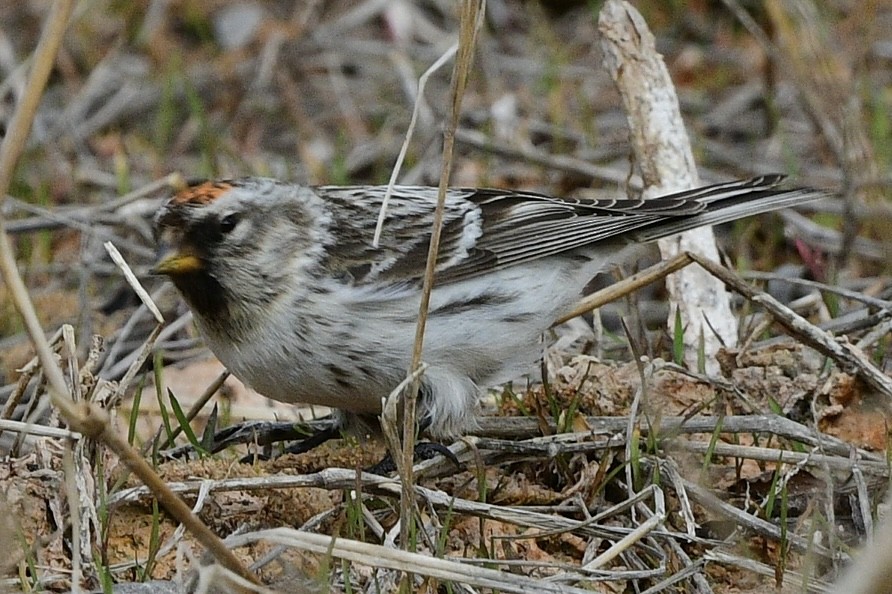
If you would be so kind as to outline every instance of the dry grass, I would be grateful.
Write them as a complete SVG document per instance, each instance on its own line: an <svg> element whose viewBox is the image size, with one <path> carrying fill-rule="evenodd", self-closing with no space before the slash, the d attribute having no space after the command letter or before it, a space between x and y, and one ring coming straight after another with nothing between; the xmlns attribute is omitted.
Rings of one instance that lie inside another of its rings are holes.
<svg viewBox="0 0 892 594"><path fill-rule="evenodd" d="M357 471L378 459L381 448L348 443L252 465L237 464L237 449L186 462L158 462L154 468L193 509L269 587L282 591L393 591L406 570L415 576L410 591L603 592L639 591L828 591L854 548L869 540L886 483L889 284L883 273L888 209L871 201L889 186L875 172L889 169L888 31L892 14L871 5L872 17L838 7L824 15L836 54L812 81L799 60L814 59L814 46L776 63L724 7L652 8L648 18L677 87L703 181L785 170L817 186L843 186L848 196L811 220L799 215L739 223L721 239L742 267L777 271L764 282L802 316L801 321L758 296L742 306L743 347L722 357L722 376L699 376L671 366L673 336L646 318L660 308L659 294L637 293L633 303L603 309L598 334L563 335L546 362L550 382L527 391L521 382L491 399L479 433L451 446L465 466L459 473L440 459L416 467L414 554L400 551L400 484ZM166 366L187 365L206 355L176 295L145 273L154 255L148 220L178 171L185 176L269 175L311 183L387 183L412 113L418 76L454 42L459 18L451 3L313 3L92 3L75 12L2 213L27 285L48 335L71 323L54 344L67 378L84 397L107 406L155 399L147 338L156 326L102 246L112 240L169 321L151 345ZM33 355L5 287L0 287L2 401L22 396L0 424L2 504L17 530L2 530L3 588L68 591L75 566L87 588L198 572L201 583L233 584L239 580L214 564L198 570L203 546L161 510L112 450L66 433L57 412L40 398L46 383L41 366L33 364L18 378ZM615 89L601 66L595 11L570 1L556 9L505 1L490 3L456 132L452 184L530 188L560 194L616 194L638 184ZM451 108L449 69L429 79L399 182L435 184L441 173L441 133ZM0 7L3 121L14 108L44 16L41 3L8 3ZM157 405L173 428L203 390L201 386ZM117 418L119 433L145 444L162 420ZM782 24L783 45L796 38L788 14L755 14L755 25ZM828 285L794 292L783 280L805 274ZM820 100L840 94L858 109L826 109ZM223 427L234 402L223 398L215 426ZM205 406L195 421L196 442L211 413ZM870 221L861 238L840 222ZM105 337L104 349L91 348L93 334ZM646 362L629 363L629 344ZM793 326L793 339L771 332Z"/></svg>

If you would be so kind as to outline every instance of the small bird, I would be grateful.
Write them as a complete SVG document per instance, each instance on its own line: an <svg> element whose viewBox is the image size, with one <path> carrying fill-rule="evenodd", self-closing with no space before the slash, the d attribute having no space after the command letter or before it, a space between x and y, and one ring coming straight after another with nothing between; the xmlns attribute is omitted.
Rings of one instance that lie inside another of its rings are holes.
<svg viewBox="0 0 892 594"><path fill-rule="evenodd" d="M396 186L391 196L378 247L372 244L385 186L304 186L266 178L248 177L202 183L175 194L158 210L154 223L159 256L154 271L170 278L194 314L196 324L211 350L234 375L267 397L281 401L324 405L361 418L380 414L382 400L405 378L411 355L437 196L436 187ZM573 307L588 282L608 266L628 261L642 244L700 226L718 224L795 205L826 196L821 190L781 187L782 175L769 175L685 191L650 200L594 200L559 198L524 191L449 188L422 358L428 365L421 384L418 421L433 439L447 439L472 429L480 390L514 379L531 368L540 356L539 336Z"/></svg>

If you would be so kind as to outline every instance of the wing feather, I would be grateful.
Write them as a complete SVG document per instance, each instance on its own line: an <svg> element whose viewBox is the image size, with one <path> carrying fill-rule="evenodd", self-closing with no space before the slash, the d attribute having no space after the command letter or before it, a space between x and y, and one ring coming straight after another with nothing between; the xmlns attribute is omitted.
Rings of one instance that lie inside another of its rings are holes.
<svg viewBox="0 0 892 594"><path fill-rule="evenodd" d="M649 241L708 224L716 224L825 196L821 191L803 188L777 189L784 176L768 175L741 181L727 182L648 200L623 199L593 200L557 198L536 193L454 188L448 191L437 267L438 283L456 282L502 268L578 249L607 240ZM436 188L413 186L396 187L391 197L379 247L372 248L373 229L384 195L385 187L318 187L317 192L331 203L334 216L330 235L338 241L328 247L330 271L345 276L353 283L418 283L423 276L437 194Z"/></svg>

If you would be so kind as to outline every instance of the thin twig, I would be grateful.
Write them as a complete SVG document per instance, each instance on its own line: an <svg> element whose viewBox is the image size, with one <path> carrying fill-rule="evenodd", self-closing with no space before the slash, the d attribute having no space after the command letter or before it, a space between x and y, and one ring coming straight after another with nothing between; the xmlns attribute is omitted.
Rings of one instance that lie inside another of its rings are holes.
<svg viewBox="0 0 892 594"><path fill-rule="evenodd" d="M448 185L452 167L455 131L458 126L461 110L461 104L474 51L477 33L483 21L484 0L465 0L462 5L459 46L452 77L451 115L444 132L443 159L438 189L438 195L423 282L411 362L408 372L409 375L421 365L423 344L431 293L433 287ZM402 466L397 462L403 486L400 509L401 521L400 533L402 546L409 547L410 522L414 501L412 463L414 459L414 452L416 425L416 403L421 379L415 378L405 394L404 402Z"/></svg>
<svg viewBox="0 0 892 594"><path fill-rule="evenodd" d="M378 568L385 568L406 572L415 572L442 580L454 581L494 591L524 594L535 592L546 594L589 594L590 590L535 579L509 572L463 564L457 561L413 553L364 542L283 528L278 528L234 536L227 539L236 547L260 541L264 541L357 562Z"/></svg>
<svg viewBox="0 0 892 594"><path fill-rule="evenodd" d="M143 303L153 315L158 324L164 324L165 321L160 311L148 293L136 277L132 270L123 257L112 242L108 241L103 244L106 250L113 261L122 271L128 283Z"/></svg>
<svg viewBox="0 0 892 594"><path fill-rule="evenodd" d="M389 201L394 189L414 131L423 100L423 95L429 77L438 70L450 59L454 56L458 49L458 43L449 48L418 78L418 82L413 110L403 143L391 173L382 202L375 229L373 240L373 247L378 248L381 233L384 225Z"/></svg>
<svg viewBox="0 0 892 594"><path fill-rule="evenodd" d="M662 261L629 277L616 282L583 298L575 304L572 310L558 319L554 325L558 325L581 315L585 314L606 304L629 294L658 280L662 279L688 265L693 261L686 253L681 253L668 260Z"/></svg>
<svg viewBox="0 0 892 594"><path fill-rule="evenodd" d="M779 302L771 296L752 287L729 269L691 252L690 255L696 262L734 290L753 302L761 304L775 320L793 336L835 361L846 371L853 371L886 397L892 400L892 379L876 367L862 351L842 338L836 338L818 328Z"/></svg>

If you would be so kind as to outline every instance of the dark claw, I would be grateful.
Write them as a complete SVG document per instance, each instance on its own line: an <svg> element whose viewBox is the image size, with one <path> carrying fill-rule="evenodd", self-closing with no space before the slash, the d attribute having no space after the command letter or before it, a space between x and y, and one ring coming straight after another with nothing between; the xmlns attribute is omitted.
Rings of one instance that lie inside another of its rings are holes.
<svg viewBox="0 0 892 594"><path fill-rule="evenodd" d="M456 455L443 444L432 442L421 442L415 444L414 451L414 462L417 463L421 461L432 459L438 455L442 455L454 465L457 470L461 470L462 466ZM381 461L366 469L366 472L379 475L387 475L398 470L392 455L388 452Z"/></svg>

